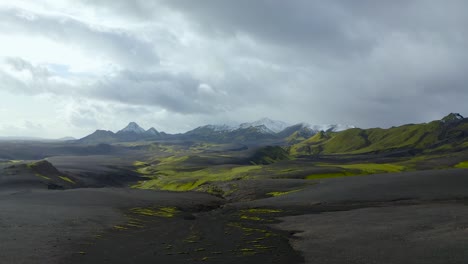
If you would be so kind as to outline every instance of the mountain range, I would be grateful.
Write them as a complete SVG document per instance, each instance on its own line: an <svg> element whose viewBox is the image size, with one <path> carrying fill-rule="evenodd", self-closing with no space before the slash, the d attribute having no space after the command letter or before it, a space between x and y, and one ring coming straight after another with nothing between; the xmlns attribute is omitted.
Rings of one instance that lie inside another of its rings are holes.
<svg viewBox="0 0 468 264"><path fill-rule="evenodd" d="M295 143L310 137L321 131L328 132L337 132L346 130L355 127L346 125L312 125L305 123L290 125L285 122L272 120L267 118L264 118L257 121L249 123L243 123L237 126L224 125L209 125L201 126L182 134L168 134L164 132L160 132L153 127L146 130L140 126L135 122L131 122L124 128L115 133L107 130L97 130L93 133L76 141L79 143L90 144L140 141L149 140L194 140L214 142L244 142L285 141L289 143Z"/></svg>
<svg viewBox="0 0 468 264"><path fill-rule="evenodd" d="M397 155L412 155L420 153L438 153L458 151L468 148L468 119L456 113L451 113L442 119L420 124L409 124L388 128L376 128L362 129L351 126L335 125L311 125L304 123L290 125L284 122L271 120L266 118L250 123L244 123L237 126L221 125L205 125L181 134L168 134L160 132L153 128L146 130L142 128L136 123L132 122L126 127L116 133L110 131L98 130L92 134L74 142L89 144L160 140L171 140L194 141L217 143L239 143L253 145L276 145L287 146L287 150L290 155L298 157L303 156L333 155L340 154L364 154L393 153Z"/></svg>

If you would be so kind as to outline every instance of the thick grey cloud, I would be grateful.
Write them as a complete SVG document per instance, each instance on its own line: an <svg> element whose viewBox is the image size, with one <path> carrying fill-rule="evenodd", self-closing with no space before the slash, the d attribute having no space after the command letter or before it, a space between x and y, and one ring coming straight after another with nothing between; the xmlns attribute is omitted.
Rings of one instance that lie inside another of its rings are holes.
<svg viewBox="0 0 468 264"><path fill-rule="evenodd" d="M49 0L51 12L37 12L16 7L0 8L0 29L3 34L30 36L48 40L81 52L90 61L96 60L98 66L81 72L70 72L79 58L56 58L54 62L22 53L9 54L0 68L0 89L34 95L48 94L71 100L90 101L88 110L74 104L76 109L69 110L68 120L71 125L84 124L90 127L105 124L98 119L108 119L115 123L125 123L122 117L138 119L139 113L148 124L153 119L165 126L157 129L175 131L207 122L239 122L267 116L291 122L332 123L346 123L364 127L397 125L403 123L429 121L453 111L467 115L468 84L468 53L464 52L468 44L468 2L459 0L444 2L432 0L386 1L356 0L311 1L307 0L284 1L274 0L207 0L203 1L181 0L138 1L82 0L68 2L74 12L68 12L63 7L54 11L54 2ZM59 59L62 72L53 70ZM31 50L36 47L32 39Z"/></svg>
<svg viewBox="0 0 468 264"><path fill-rule="evenodd" d="M104 99L113 100L123 103L139 105L156 106L162 107L172 112L189 114L208 113L219 110L219 100L224 95L186 74L172 74L165 72L150 72L152 73L123 71L112 77L98 81L96 84L88 88L88 92L91 96Z"/></svg>
<svg viewBox="0 0 468 264"><path fill-rule="evenodd" d="M225 94L207 84L203 83L187 74L181 74L162 71L156 72L132 71L124 70L108 76L103 76L88 84L83 83L72 85L60 83L53 79L54 75L46 68L42 66L36 66L20 58L7 58L6 62L16 73L26 73L26 79L19 79L0 71L0 80L4 83L0 87L13 91L29 94L42 94L46 93L65 96L84 97L116 102L131 105L152 106L161 107L175 113L191 114L208 113L221 110L227 98Z"/></svg>

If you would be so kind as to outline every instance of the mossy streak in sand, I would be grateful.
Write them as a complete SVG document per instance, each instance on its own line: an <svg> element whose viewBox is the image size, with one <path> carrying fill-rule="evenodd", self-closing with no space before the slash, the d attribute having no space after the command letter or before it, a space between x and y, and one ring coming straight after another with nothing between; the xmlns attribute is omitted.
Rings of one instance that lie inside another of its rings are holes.
<svg viewBox="0 0 468 264"><path fill-rule="evenodd" d="M468 168L468 161L463 161L465 162L461 162L456 165L455 164L455 168Z"/></svg>
<svg viewBox="0 0 468 264"><path fill-rule="evenodd" d="M253 208L251 209L245 209L240 211L243 213L260 214L270 214L281 213L284 211L279 209L275 209L257 208Z"/></svg>
<svg viewBox="0 0 468 264"><path fill-rule="evenodd" d="M259 254L271 254L272 250L277 248L273 246L267 244L271 243L267 239L278 235L274 233L267 229L262 229L248 226L249 222L240 223L232 222L227 224L227 226L233 228L237 229L242 231L243 237L243 243L238 245L237 249L232 251L241 256L247 256Z"/></svg>
<svg viewBox="0 0 468 264"><path fill-rule="evenodd" d="M136 167L138 167L149 166L149 164L145 162L141 161L136 161L132 164Z"/></svg>
<svg viewBox="0 0 468 264"><path fill-rule="evenodd" d="M146 216L154 216L167 218L171 218L175 216L176 214L180 212L177 208L173 207L161 207L157 208L133 208L129 210L134 214Z"/></svg>
<svg viewBox="0 0 468 264"><path fill-rule="evenodd" d="M307 176L305 179L309 180L318 179L333 178L338 177L353 176L360 175L358 174L346 171L341 171L343 172L334 172L328 173L314 174Z"/></svg>
<svg viewBox="0 0 468 264"><path fill-rule="evenodd" d="M38 173L34 174L38 177L42 178L46 180L51 180L51 178L41 174Z"/></svg>
<svg viewBox="0 0 468 264"><path fill-rule="evenodd" d="M294 193L304 190L302 189L299 189L295 190L280 192L270 192L266 194L274 197L276 197L286 195L293 193Z"/></svg>
<svg viewBox="0 0 468 264"><path fill-rule="evenodd" d="M65 176L59 176L60 180L61 178L62 180L72 184L76 184L76 182Z"/></svg>
<svg viewBox="0 0 468 264"><path fill-rule="evenodd" d="M249 209L241 210L240 213L240 219L242 220L261 221L269 221L263 216L268 216L272 214L275 214L283 212L282 210L272 209L257 208L255 209Z"/></svg>
<svg viewBox="0 0 468 264"><path fill-rule="evenodd" d="M344 170L339 172L319 173L310 175L305 177L305 179L313 180L314 179L320 179L340 177L351 176L367 175L371 174L388 173L393 173L402 172L408 170L408 167L402 166L403 165L391 164L365 163L362 163L360 164L346 164L342 165L330 164L320 164L319 167L335 167Z"/></svg>
<svg viewBox="0 0 468 264"><path fill-rule="evenodd" d="M392 164L388 164L368 163L364 163L362 164L361 164L338 165L338 167L345 169L351 169L360 170L362 174L363 173L367 174L384 173L390 173L401 172L406 170L406 167L400 165Z"/></svg>
<svg viewBox="0 0 468 264"><path fill-rule="evenodd" d="M123 230L127 230L129 228L122 226L118 225L114 225L116 226L113 226L113 229L121 231Z"/></svg>

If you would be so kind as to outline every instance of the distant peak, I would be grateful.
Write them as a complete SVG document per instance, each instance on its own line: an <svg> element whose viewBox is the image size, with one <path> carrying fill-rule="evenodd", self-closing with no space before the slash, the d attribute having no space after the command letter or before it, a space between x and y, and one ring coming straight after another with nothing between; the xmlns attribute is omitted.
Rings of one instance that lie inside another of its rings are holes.
<svg viewBox="0 0 468 264"><path fill-rule="evenodd" d="M449 115L445 116L442 120L442 122L446 123L448 122L452 122L462 120L464 119L464 117L458 113L450 113Z"/></svg>
<svg viewBox="0 0 468 264"><path fill-rule="evenodd" d="M119 133L132 132L139 134L141 134L147 132L135 122L130 122L126 127L119 131Z"/></svg>
<svg viewBox="0 0 468 264"><path fill-rule="evenodd" d="M278 133L286 128L290 125L282 121L278 121L270 119L265 117L261 119L254 122L248 123L244 123L240 125L240 128L244 128L243 129L251 127L265 126L267 129L273 131L274 133Z"/></svg>
<svg viewBox="0 0 468 264"><path fill-rule="evenodd" d="M153 127L152 127L146 131L147 134L154 135L159 135L160 133Z"/></svg>
<svg viewBox="0 0 468 264"><path fill-rule="evenodd" d="M277 122L279 121L273 120L267 117L264 117L260 119L257 121L266 122Z"/></svg>

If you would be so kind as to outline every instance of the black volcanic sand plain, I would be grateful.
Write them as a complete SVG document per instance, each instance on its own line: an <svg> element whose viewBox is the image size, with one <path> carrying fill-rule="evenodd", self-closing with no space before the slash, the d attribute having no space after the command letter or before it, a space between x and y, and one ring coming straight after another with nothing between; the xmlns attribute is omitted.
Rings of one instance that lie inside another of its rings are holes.
<svg viewBox="0 0 468 264"><path fill-rule="evenodd" d="M257 152L251 148L235 148L231 146L175 143L122 144L96 147L22 142L8 145L10 153L0 163L0 263L465 263L468 258L468 209L467 204L468 170L456 165L468 159L467 152L428 156L362 155L305 157L252 165L249 158ZM212 174L223 180L213 180Z"/></svg>

